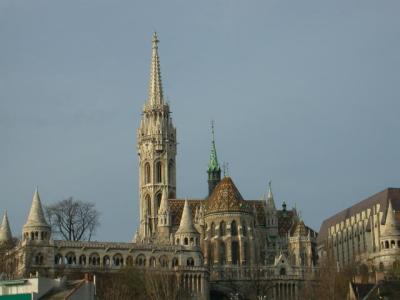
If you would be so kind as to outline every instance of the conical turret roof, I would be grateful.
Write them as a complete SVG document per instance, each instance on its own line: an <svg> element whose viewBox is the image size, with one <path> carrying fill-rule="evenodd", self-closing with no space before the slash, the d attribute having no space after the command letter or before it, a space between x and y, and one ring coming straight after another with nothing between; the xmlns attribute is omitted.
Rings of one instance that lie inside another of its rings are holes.
<svg viewBox="0 0 400 300"><path fill-rule="evenodd" d="M161 201L160 206L158 212L158 214L161 214L169 211L168 200L167 190L164 186L162 193Z"/></svg>
<svg viewBox="0 0 400 300"><path fill-rule="evenodd" d="M183 210L179 228L178 229L176 233L178 234L193 233L198 234L198 232L194 226L192 217L192 213L188 203L187 199L185 199L184 209Z"/></svg>
<svg viewBox="0 0 400 300"><path fill-rule="evenodd" d="M2 222L0 228L0 243L6 243L12 241L12 236L8 218L7 213L7 211L5 211Z"/></svg>
<svg viewBox="0 0 400 300"><path fill-rule="evenodd" d="M40 198L38 190L38 188L36 188L33 198L31 207L26 224L25 223L24 228L27 227L35 227L39 226L43 227L44 226L49 227L49 226L45 218Z"/></svg>

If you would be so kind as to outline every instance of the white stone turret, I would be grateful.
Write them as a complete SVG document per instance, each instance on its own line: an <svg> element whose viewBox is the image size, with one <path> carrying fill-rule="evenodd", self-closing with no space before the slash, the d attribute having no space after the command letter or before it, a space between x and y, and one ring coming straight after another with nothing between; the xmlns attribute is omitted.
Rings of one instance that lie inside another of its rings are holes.
<svg viewBox="0 0 400 300"><path fill-rule="evenodd" d="M176 244L187 246L199 246L199 233L194 226L192 216L192 211L186 198L183 210L179 228L175 234L175 240Z"/></svg>
<svg viewBox="0 0 400 300"><path fill-rule="evenodd" d="M158 234L159 239L165 241L169 241L170 237L171 218L170 211L168 203L168 197L167 190L165 187L162 192L162 194L160 206L158 212L158 222L157 226Z"/></svg>
<svg viewBox="0 0 400 300"><path fill-rule="evenodd" d="M12 235L10 227L8 218L7 211L5 211L1 225L0 230L0 245L4 244L8 244L12 243Z"/></svg>
<svg viewBox="0 0 400 300"><path fill-rule="evenodd" d="M36 188L33 198L31 208L28 217L27 221L23 227L23 240L32 240L45 241L50 239L51 229L46 220L44 215L42 206L39 195L38 188Z"/></svg>

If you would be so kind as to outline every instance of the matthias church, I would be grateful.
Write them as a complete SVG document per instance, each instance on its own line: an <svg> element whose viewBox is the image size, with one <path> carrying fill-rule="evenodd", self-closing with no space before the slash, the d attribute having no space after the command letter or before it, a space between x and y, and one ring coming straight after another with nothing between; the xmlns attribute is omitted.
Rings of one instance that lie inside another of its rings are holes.
<svg viewBox="0 0 400 300"><path fill-rule="evenodd" d="M221 174L213 128L212 134L210 159L207 172L208 182L208 194L207 198L183 199L178 197L176 187L177 129L174 125L169 104L165 101L161 77L157 35L153 34L148 100L144 103L140 125L137 131L137 147L139 162L139 227L133 231L134 239L125 243L90 241L69 241L53 239L51 228L46 220L38 190L34 194L27 220L22 229L22 238L19 242L12 237L7 215L4 215L0 231L1 254L13 257L8 262L12 278L20 278L35 273L49 277L76 272L116 272L126 266L135 266L139 268L172 270L179 276L180 284L196 299L221 299L235 292L237 286L246 286L257 280L266 286L265 294L274 299L298 299L299 290L314 272L317 262L317 233L306 225L295 209L287 207L285 202L278 208L269 182L267 194L259 200L246 199L237 188L233 178Z"/></svg>

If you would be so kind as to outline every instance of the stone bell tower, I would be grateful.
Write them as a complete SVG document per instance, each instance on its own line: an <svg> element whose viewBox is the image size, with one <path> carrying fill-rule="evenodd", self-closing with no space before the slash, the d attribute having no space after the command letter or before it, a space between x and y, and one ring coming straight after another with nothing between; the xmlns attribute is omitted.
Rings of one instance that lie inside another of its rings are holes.
<svg viewBox="0 0 400 300"><path fill-rule="evenodd" d="M169 105L165 101L163 95L158 48L159 41L155 32L152 41L152 55L149 86L148 99L144 105L141 119L140 126L137 132L137 144L139 160L139 191L140 213L140 223L139 238L143 240L148 240L156 233L158 220L157 216L161 202L163 188L168 198L176 198L176 154L177 150L176 129L173 125Z"/></svg>

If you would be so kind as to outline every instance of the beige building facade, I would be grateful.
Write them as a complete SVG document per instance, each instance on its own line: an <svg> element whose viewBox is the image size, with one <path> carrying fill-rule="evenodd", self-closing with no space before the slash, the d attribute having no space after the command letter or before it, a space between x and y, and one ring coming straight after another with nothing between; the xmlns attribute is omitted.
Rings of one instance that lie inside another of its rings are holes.
<svg viewBox="0 0 400 300"><path fill-rule="evenodd" d="M368 268L369 271L387 271L400 262L400 189L396 188L388 188L346 209L327 219L322 223L318 239L318 251L320 256L332 255L335 259L339 267L354 264L358 264Z"/></svg>

